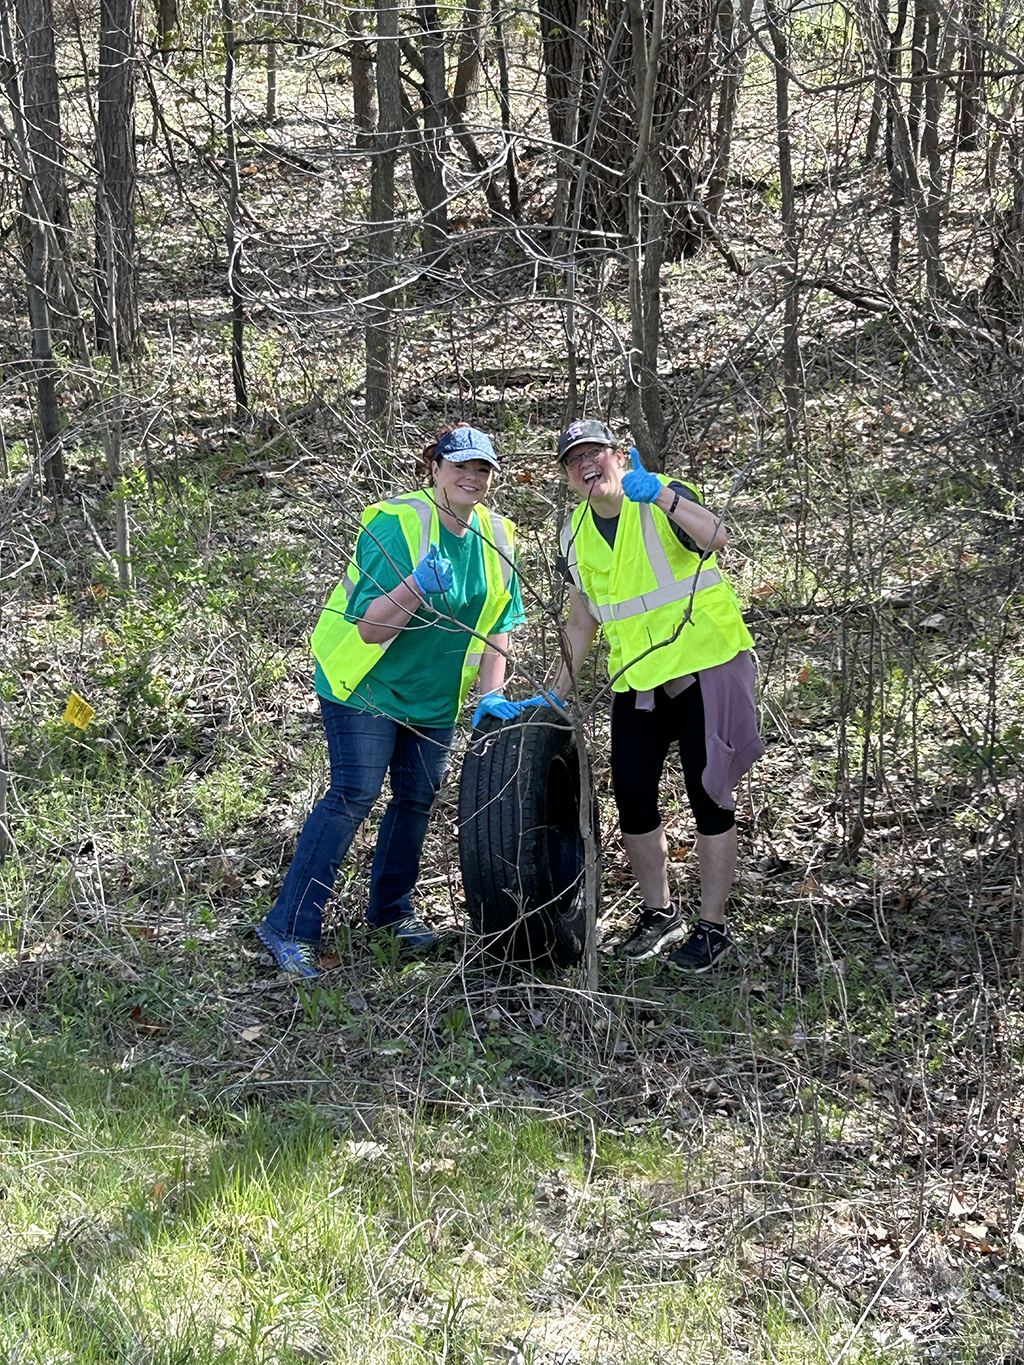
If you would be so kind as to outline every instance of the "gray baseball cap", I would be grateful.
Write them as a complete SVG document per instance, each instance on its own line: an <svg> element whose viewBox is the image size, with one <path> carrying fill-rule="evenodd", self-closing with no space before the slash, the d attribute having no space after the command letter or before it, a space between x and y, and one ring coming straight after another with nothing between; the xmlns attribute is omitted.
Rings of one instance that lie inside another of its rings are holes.
<svg viewBox="0 0 1024 1365"><path fill-rule="evenodd" d="M617 439L609 426L598 419L581 419L572 423L561 435L558 442L557 451L558 460L561 462L573 447L582 444L599 444L603 446L617 447Z"/></svg>

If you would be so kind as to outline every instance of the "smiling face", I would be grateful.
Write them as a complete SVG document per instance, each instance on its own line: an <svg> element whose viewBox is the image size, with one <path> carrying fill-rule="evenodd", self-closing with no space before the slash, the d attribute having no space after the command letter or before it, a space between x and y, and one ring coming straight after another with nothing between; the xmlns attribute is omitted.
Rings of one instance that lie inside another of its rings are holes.
<svg viewBox="0 0 1024 1365"><path fill-rule="evenodd" d="M449 509L458 519L467 520L475 507L485 499L490 489L495 471L488 461L476 458L457 463L441 457L432 464L434 488L439 509Z"/></svg>
<svg viewBox="0 0 1024 1365"><path fill-rule="evenodd" d="M581 497L592 502L606 503L618 501L622 496L622 473L624 466L624 458L621 452L608 445L603 445L595 442L582 444L572 447L563 462L569 482Z"/></svg>

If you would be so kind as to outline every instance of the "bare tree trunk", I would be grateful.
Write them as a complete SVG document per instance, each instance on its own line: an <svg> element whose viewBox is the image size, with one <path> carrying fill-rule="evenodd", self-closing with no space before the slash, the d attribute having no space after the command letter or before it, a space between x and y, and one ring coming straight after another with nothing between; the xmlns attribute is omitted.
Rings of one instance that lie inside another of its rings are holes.
<svg viewBox="0 0 1024 1365"><path fill-rule="evenodd" d="M8 2L0 5L5 83L9 92L23 178L23 209L20 230L25 268L43 484L49 494L62 497L66 480L57 396L57 375L52 346L52 315L57 296L60 261L56 255L70 219L64 178L51 0L19 0L17 15L19 42L15 42Z"/></svg>
<svg viewBox="0 0 1024 1365"><path fill-rule="evenodd" d="M879 69L879 50L882 45L872 42L871 47L876 69L871 111L865 142L864 161L868 164L873 164L877 158L883 118L886 83L883 71ZM875 22L881 31L888 34L888 24L889 4L888 0L878 0L877 12Z"/></svg>
<svg viewBox="0 0 1024 1365"><path fill-rule="evenodd" d="M11 58L21 70L21 107L37 190L64 256L70 227L70 209L65 174L65 160L61 133L52 0L16 0L16 47L11 48ZM47 274L47 292L52 307L59 298L57 261L51 258ZM26 223L22 229L23 245L28 249L28 227Z"/></svg>
<svg viewBox="0 0 1024 1365"><path fill-rule="evenodd" d="M907 122L911 147L915 160L919 153L921 144L920 117L924 99L924 75L927 64L925 48L929 9L929 0L915 0L915 6L911 40L911 86Z"/></svg>
<svg viewBox="0 0 1024 1365"><path fill-rule="evenodd" d="M506 163L509 209L511 216L518 223L521 214L514 142L512 138L510 87L507 56L501 14L501 0L491 0L491 15L494 31L494 39L499 75L499 106L502 126L507 148Z"/></svg>
<svg viewBox="0 0 1024 1365"><path fill-rule="evenodd" d="M967 0L963 17L964 33L961 51L961 70L959 86L956 125L956 140L959 150L969 152L978 150L979 134L983 105L983 81L985 57L983 10L981 0Z"/></svg>
<svg viewBox="0 0 1024 1365"><path fill-rule="evenodd" d="M591 111L589 127L577 170L572 217L568 238L565 272L566 295L565 318L567 373L567 393L563 424L566 425L578 415L578 379L575 316L576 284L578 266L577 251L589 163L597 131L597 121L604 104L605 92L613 73L615 59L620 42L627 29L628 11L623 7L607 51L605 64Z"/></svg>
<svg viewBox="0 0 1024 1365"><path fill-rule="evenodd" d="M902 157L898 154L896 122L899 110L897 89L901 68L901 52L908 8L908 0L898 0L897 23L892 35L886 85L886 125L885 152L890 181L890 243L888 281L890 289L895 290L897 282L901 248L903 209L907 197Z"/></svg>
<svg viewBox="0 0 1024 1365"><path fill-rule="evenodd" d="M582 30L587 24L588 0L575 0L573 20L571 56L567 95L560 112L561 139L557 151L557 182L551 217L554 234L551 250L552 256L559 256L563 247L562 230L567 222L569 191L577 145L585 50L585 38Z"/></svg>
<svg viewBox="0 0 1024 1365"><path fill-rule="evenodd" d="M898 69L907 9L907 0L898 0L896 25L891 31L888 24L890 9L889 0L879 0L873 24L869 13L867 25L871 40L871 48L877 71L871 114L865 144L864 161L870 165L876 161L883 122L890 108L892 81ZM887 139L887 148L892 139Z"/></svg>
<svg viewBox="0 0 1024 1365"><path fill-rule="evenodd" d="M108 352L115 344L123 358L138 345L137 258L135 219L136 175L134 102L136 59L134 0L101 0L97 116L97 160L99 171L96 196L96 285L95 298L97 347Z"/></svg>
<svg viewBox="0 0 1024 1365"><path fill-rule="evenodd" d="M162 65L166 69L173 49L175 36L179 28L179 13L177 0L156 0L156 18L157 40Z"/></svg>
<svg viewBox="0 0 1024 1365"><path fill-rule="evenodd" d="M776 90L776 120L781 199L781 222L784 245L790 268L790 278L785 299L783 347L784 397L786 411L785 430L787 449L792 450L796 442L800 405L799 280L799 263L792 167L789 96L789 61L788 40L780 24L780 16L776 0L766 0L765 13L772 45Z"/></svg>
<svg viewBox="0 0 1024 1365"><path fill-rule="evenodd" d="M410 149L417 176L417 188L424 214L422 237L423 254L429 260L435 260L443 253L448 241L447 193L443 173L443 157L446 146L446 115L447 97L444 52L445 36L434 0L416 0L417 21L421 29L420 48L423 65L421 105L422 138L418 146Z"/></svg>
<svg viewBox="0 0 1024 1365"><path fill-rule="evenodd" d="M277 86L278 64L278 46L276 40L278 17L278 9L274 4L267 7L269 30L266 53L266 96L265 111L267 124L273 124L277 118Z"/></svg>
<svg viewBox="0 0 1024 1365"><path fill-rule="evenodd" d="M463 12L458 57L453 85L451 104L460 116L464 115L480 69L482 50L482 36L481 15L483 0L466 0ZM500 26L500 7L497 12Z"/></svg>
<svg viewBox="0 0 1024 1365"><path fill-rule="evenodd" d="M397 137L401 124L398 11L395 0L377 0L377 84L378 122L371 176L368 299L365 335L366 359L365 414L368 422L374 424L386 440L390 435L393 423L393 397L391 339L392 296L390 292L394 279L395 211L395 167L397 156Z"/></svg>
<svg viewBox="0 0 1024 1365"><path fill-rule="evenodd" d="M232 376L237 418L248 417L249 405L245 364L244 341L245 315L241 283L242 249L238 233L238 218L240 199L240 189L234 119L234 104L235 33L232 0L222 0L222 24L225 49L224 100L225 137L228 178L228 194L226 210L225 241L227 260L227 284L231 302L232 331L231 350Z"/></svg>
<svg viewBox="0 0 1024 1365"><path fill-rule="evenodd" d="M364 39L365 27L365 15L361 8L355 7L346 12L346 31L350 40L354 122L356 127L356 142L358 146L368 146L376 129L377 116L375 99L372 55L369 45Z"/></svg>
<svg viewBox="0 0 1024 1365"><path fill-rule="evenodd" d="M922 151L928 168L927 191L922 213L921 234L925 254L926 284L929 295L934 298L945 291L946 280L941 260L940 235L940 210L942 195L942 175L939 138L939 124L942 102L942 87L939 80L939 63L940 15L937 0L929 0L929 7L925 49L926 62L924 112L925 116L922 135Z"/></svg>
<svg viewBox="0 0 1024 1365"><path fill-rule="evenodd" d="M625 399L634 438L647 469L664 468L664 423L657 387L657 367L660 336L660 275L664 252L663 234L665 179L656 150L651 150L657 76L663 31L665 0L653 0L649 43L641 0L629 0L634 97L637 114L636 152L629 173L629 235L627 253L631 328L631 344L626 370Z"/></svg>
<svg viewBox="0 0 1024 1365"><path fill-rule="evenodd" d="M705 201L709 214L714 218L720 212L728 180L734 124L745 73L752 0L740 0L738 23L733 0L723 0L718 19L718 41L722 56L722 81L720 90L711 165Z"/></svg>
<svg viewBox="0 0 1024 1365"><path fill-rule="evenodd" d="M572 72L577 45L570 36L576 34L577 0L538 0L538 13L544 58L546 106L550 135L554 145L565 145L572 112Z"/></svg>

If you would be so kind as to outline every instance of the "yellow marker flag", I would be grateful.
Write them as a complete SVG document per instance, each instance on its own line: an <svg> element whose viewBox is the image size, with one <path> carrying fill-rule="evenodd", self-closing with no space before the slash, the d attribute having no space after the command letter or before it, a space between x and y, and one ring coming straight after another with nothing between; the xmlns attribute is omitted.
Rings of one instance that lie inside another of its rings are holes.
<svg viewBox="0 0 1024 1365"><path fill-rule="evenodd" d="M72 690L69 697L62 719L84 731L96 714L95 709L79 695Z"/></svg>

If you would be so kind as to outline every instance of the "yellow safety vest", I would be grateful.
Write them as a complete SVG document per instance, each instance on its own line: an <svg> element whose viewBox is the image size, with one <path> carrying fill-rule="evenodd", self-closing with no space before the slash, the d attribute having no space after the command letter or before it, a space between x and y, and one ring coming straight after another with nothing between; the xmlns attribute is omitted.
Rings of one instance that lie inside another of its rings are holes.
<svg viewBox="0 0 1024 1365"><path fill-rule="evenodd" d="M561 547L570 575L600 624L610 646L609 671L615 691L646 691L672 679L721 664L754 645L731 586L723 576L712 553L703 560L680 542L662 510L623 498L613 549L595 526L588 503L580 504L562 530ZM668 477L658 476L667 485Z"/></svg>
<svg viewBox="0 0 1024 1365"><path fill-rule="evenodd" d="M341 702L348 698L393 641L372 645L362 640L356 624L346 619L345 612L359 577L354 556L322 612L312 635L311 648L324 673L335 697ZM513 570L514 530L512 522L482 507L476 509L467 534L479 533L483 544L487 593L474 627L475 634L466 633L466 651L461 675L459 705L465 700L476 677L485 647L479 636L488 637L510 600L510 586ZM403 494L365 508L360 521L365 529L378 514L398 516L414 567L428 552L430 545L439 543L439 520L433 492L428 490Z"/></svg>

